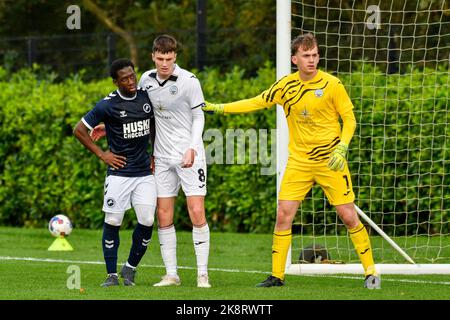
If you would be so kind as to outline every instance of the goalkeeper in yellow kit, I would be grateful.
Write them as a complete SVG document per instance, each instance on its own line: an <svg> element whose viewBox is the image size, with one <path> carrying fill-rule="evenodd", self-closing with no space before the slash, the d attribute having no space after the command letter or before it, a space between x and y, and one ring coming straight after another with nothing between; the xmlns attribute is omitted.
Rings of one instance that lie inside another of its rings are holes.
<svg viewBox="0 0 450 320"><path fill-rule="evenodd" d="M369 237L366 229L359 219L354 206L354 194L350 174L346 160L347 149L356 127L356 122L353 111L353 105L343 85L339 79L316 68L319 62L319 51L317 41L312 34L305 34L294 39L291 44L292 62L297 66L298 71L282 78L256 97L225 104L213 104L207 102L203 110L209 113L244 113L265 109L277 104L283 107L289 129L289 155L280 189L276 223L273 235L272 256L272 274L264 281L258 284L257 287L284 286L286 258L292 239L292 224L300 203L315 183L321 186L330 203L336 207L337 213L347 228L365 272L364 287L371 289L380 288L380 278L376 272ZM339 116L342 120L342 130L339 121Z"/></svg>

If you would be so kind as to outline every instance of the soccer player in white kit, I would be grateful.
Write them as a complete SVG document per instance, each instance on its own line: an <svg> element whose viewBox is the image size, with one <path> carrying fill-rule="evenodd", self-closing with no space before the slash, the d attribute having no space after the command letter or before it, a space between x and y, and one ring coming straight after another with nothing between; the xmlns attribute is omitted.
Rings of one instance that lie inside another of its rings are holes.
<svg viewBox="0 0 450 320"><path fill-rule="evenodd" d="M155 286L162 286L179 285L181 281L177 273L176 241L176 233L173 221L175 201L181 186L186 196L188 212L193 225L192 236L197 262L197 286L203 288L211 287L208 277L208 263L210 240L210 232L205 215L204 200L206 193L206 169L205 153L202 137L204 125L204 115L202 109L204 105L204 98L200 83L195 75L179 67L176 63L178 47L176 39L168 35L160 35L153 41L152 58L156 68L146 72L140 77L139 86L146 90L153 105L156 125L156 135L154 155L155 159L155 176L157 188L157 203L158 233L162 257L166 268L166 274Z"/></svg>

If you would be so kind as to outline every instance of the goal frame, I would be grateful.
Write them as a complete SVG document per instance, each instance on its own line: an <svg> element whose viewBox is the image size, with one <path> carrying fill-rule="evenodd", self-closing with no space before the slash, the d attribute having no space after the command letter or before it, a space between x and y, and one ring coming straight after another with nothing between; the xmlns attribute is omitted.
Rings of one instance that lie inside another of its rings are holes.
<svg viewBox="0 0 450 320"><path fill-rule="evenodd" d="M277 80L291 73L291 58L290 47L292 26L291 13L291 0L277 0L276 5L276 66ZM377 226L372 221L371 226L376 231L396 249L410 263L396 264L376 264L377 271L381 274L412 274L416 275L425 274L450 274L450 264L415 264L403 250ZM365 274L361 264L329 264L325 263L297 264L292 263L292 246L289 250L286 262L286 274L291 275L322 274ZM277 138L277 205L278 203L278 194L285 167L287 162L288 154L287 146L289 137L287 124L283 108L277 104L276 110ZM355 205L358 214L366 220L367 215Z"/></svg>

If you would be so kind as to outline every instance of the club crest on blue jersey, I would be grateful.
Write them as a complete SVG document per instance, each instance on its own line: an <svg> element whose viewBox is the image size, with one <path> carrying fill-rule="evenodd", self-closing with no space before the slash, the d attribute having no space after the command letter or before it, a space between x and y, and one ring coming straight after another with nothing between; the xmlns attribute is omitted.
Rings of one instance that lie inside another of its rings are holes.
<svg viewBox="0 0 450 320"><path fill-rule="evenodd" d="M323 95L323 90L321 89L316 89L314 92L315 96L318 97L322 97Z"/></svg>
<svg viewBox="0 0 450 320"><path fill-rule="evenodd" d="M169 92L173 95L177 94L178 90L177 86L173 85L169 88Z"/></svg>
<svg viewBox="0 0 450 320"><path fill-rule="evenodd" d="M149 113L151 112L151 106L147 103L146 102L143 106L143 108L144 112Z"/></svg>

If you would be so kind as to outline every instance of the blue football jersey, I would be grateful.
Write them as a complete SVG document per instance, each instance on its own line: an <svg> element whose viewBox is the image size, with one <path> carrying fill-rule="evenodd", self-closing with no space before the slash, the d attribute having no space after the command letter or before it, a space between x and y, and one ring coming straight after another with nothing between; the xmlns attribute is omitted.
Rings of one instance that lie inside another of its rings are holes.
<svg viewBox="0 0 450 320"><path fill-rule="evenodd" d="M151 136L155 132L153 107L145 90L138 88L135 97L129 98L124 96L117 90L111 93L106 97L97 103L94 108L85 115L82 119L83 123L91 130L102 121L105 125L107 142L112 153L126 157L126 164L123 168L115 169L109 166L106 174L129 177L137 177L151 175L150 164L150 155L148 151Z"/></svg>

